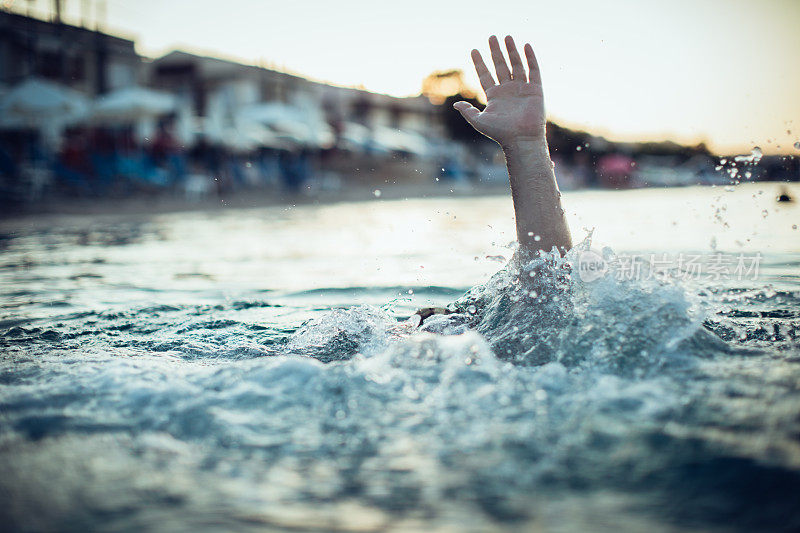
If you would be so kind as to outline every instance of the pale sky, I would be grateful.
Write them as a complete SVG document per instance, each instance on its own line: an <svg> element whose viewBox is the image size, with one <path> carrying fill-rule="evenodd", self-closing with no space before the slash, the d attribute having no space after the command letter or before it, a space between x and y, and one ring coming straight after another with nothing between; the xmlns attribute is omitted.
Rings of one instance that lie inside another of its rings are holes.
<svg viewBox="0 0 800 533"><path fill-rule="evenodd" d="M304 2L285 0L107 0L106 28L136 39L139 53L155 57L176 48L278 66L308 77L401 96L419 93L422 79L433 70L463 68L472 87L479 87L468 53L474 47L488 55L487 36L512 34L519 44L532 42L541 66L548 114L552 120L620 140L670 139L682 142L706 141L717 151L748 151L756 144L766 152L800 153L792 144L800 140L800 0L602 0L445 2L408 0L396 3L374 0ZM93 4L98 0L66 0L70 22L77 22L82 2ZM49 8L51 0L31 0L42 10ZM17 7L29 3L17 0Z"/></svg>

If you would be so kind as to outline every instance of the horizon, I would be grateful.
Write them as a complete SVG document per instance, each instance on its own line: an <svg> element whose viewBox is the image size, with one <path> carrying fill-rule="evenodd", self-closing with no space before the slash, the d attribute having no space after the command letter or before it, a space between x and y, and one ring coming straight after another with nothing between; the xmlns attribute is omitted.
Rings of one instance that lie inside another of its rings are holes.
<svg viewBox="0 0 800 533"><path fill-rule="evenodd" d="M227 5L240 5L242 9L219 10L213 2L179 0L162 6L155 0L108 0L106 13L81 13L84 2L67 2L62 19L66 23L94 27L99 20L102 31L134 40L139 55L156 58L176 49L281 70L317 81L397 96L419 96L423 78L431 72L453 69L463 70L467 84L483 97L468 55L476 47L487 57L486 37L513 34L518 43L532 42L542 69L548 119L568 128L583 130L619 142L648 142L671 141L690 146L703 142L716 154L746 153L758 145L765 154L800 154L793 145L800 140L800 105L795 96L800 90L800 62L791 61L791 50L800 50L800 37L791 27L800 20L800 2L774 0L756 6L743 0L728 2L710 0L695 7L685 0L666 6L615 1L612 8L580 0L564 10L548 5L490 9L475 17L464 8L454 16L461 29L447 29L447 9L418 2L404 6L402 12L360 1L345 6L300 6L233 0ZM53 13L50 0L35 0L24 5L6 2L6 9L43 18ZM408 26L421 29L414 40L401 35ZM242 20L240 11L268 14L263 24L256 15ZM326 23L302 26L311 12ZM573 25L565 43L562 25ZM209 29L207 19L213 12L217 24ZM318 46L336 36L336 46ZM506 25L506 32L492 31Z"/></svg>

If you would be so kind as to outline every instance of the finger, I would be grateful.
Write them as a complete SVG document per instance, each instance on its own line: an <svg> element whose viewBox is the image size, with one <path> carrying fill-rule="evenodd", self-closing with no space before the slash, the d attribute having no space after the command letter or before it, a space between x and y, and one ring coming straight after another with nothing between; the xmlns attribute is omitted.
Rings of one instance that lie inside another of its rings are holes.
<svg viewBox="0 0 800 533"><path fill-rule="evenodd" d="M511 80L511 74L508 67L496 36L491 36L489 42L491 54L495 67L498 83L502 83Z"/></svg>
<svg viewBox="0 0 800 533"><path fill-rule="evenodd" d="M526 44L524 48L529 68L529 78L530 82L541 85L542 82L539 67L533 50L531 44Z"/></svg>
<svg viewBox="0 0 800 533"><path fill-rule="evenodd" d="M475 127L477 122L478 116L480 115L480 111L468 102L464 101L460 101L453 104L453 106L464 118L468 123Z"/></svg>
<svg viewBox="0 0 800 533"><path fill-rule="evenodd" d="M522 60L515 45L513 38L510 35L505 37L505 43L512 69L512 78L515 80L527 81L527 78Z"/></svg>
<svg viewBox="0 0 800 533"><path fill-rule="evenodd" d="M490 72L485 64L479 51L477 50L472 50L471 56L482 87L485 91L496 85L494 80Z"/></svg>

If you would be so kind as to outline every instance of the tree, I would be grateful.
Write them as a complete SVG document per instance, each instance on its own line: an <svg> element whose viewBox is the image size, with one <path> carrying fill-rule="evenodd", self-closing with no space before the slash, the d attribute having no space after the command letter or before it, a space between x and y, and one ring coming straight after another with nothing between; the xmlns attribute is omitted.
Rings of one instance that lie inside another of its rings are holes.
<svg viewBox="0 0 800 533"><path fill-rule="evenodd" d="M482 109L482 104L477 100L475 91L465 83L463 71L454 68L454 70L438 71L431 73L422 82L422 94L428 98L433 104L439 105L445 127L450 137L456 140L475 142L485 138L474 130L452 106L455 102L466 101Z"/></svg>

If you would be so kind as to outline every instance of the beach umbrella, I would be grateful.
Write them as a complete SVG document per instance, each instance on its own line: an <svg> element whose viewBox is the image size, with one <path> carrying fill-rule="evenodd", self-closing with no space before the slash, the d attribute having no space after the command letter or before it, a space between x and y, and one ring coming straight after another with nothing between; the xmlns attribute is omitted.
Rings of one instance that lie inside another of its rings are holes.
<svg viewBox="0 0 800 533"><path fill-rule="evenodd" d="M427 155L430 147L425 137L418 133L385 126L375 126L373 129L373 142L382 147L391 151L401 151L423 156Z"/></svg>
<svg viewBox="0 0 800 533"><path fill-rule="evenodd" d="M62 125L81 119L88 112L88 99L76 91L51 82L35 78L30 78L10 90L0 98L0 126L39 129Z"/></svg>
<svg viewBox="0 0 800 533"><path fill-rule="evenodd" d="M332 129L321 114L311 106L303 108L279 102L265 102L244 107L237 113L237 119L241 122L254 122L262 124L274 131L279 139L305 146L322 147L331 147L335 139Z"/></svg>
<svg viewBox="0 0 800 533"><path fill-rule="evenodd" d="M345 122L342 129L341 140L344 148L355 149L380 153L389 153L394 151L405 152L421 156L431 155L434 150L433 145L421 134L411 131L379 125L371 127L352 122Z"/></svg>
<svg viewBox="0 0 800 533"><path fill-rule="evenodd" d="M96 122L130 122L142 119L152 118L175 111L177 107L175 99L173 95L150 89L135 86L118 89L101 97L95 102L92 117Z"/></svg>
<svg viewBox="0 0 800 533"><path fill-rule="evenodd" d="M341 147L347 149L365 151L372 148L372 133L368 127L362 124L351 122L343 122L341 130Z"/></svg>
<svg viewBox="0 0 800 533"><path fill-rule="evenodd" d="M291 149L294 145L289 141L283 139L272 130L261 124L254 122L241 122L235 126L224 128L217 136L212 138L223 145L235 151L247 152L262 147L281 149Z"/></svg>

